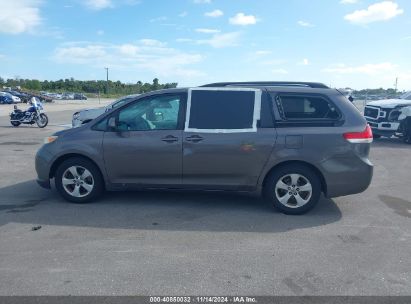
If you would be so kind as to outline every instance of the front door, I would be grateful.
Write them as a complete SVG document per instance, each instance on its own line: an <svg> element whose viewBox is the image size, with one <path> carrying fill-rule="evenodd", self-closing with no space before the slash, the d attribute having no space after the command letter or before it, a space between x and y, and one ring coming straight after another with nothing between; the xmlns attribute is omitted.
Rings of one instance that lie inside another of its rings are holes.
<svg viewBox="0 0 411 304"><path fill-rule="evenodd" d="M185 94L162 94L138 100L122 108L115 112L116 126L113 130L104 133L103 150L106 170L111 183L118 184L157 185L181 185L182 177L182 126L179 120L186 100Z"/></svg>

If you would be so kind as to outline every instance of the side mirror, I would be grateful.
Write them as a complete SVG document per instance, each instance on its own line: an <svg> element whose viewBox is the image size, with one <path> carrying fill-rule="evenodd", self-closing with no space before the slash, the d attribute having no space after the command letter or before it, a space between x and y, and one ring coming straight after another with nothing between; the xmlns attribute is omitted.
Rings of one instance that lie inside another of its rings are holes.
<svg viewBox="0 0 411 304"><path fill-rule="evenodd" d="M354 98L350 95L348 98L349 101L352 102L354 101Z"/></svg>
<svg viewBox="0 0 411 304"><path fill-rule="evenodd" d="M17 108L17 105L14 105L14 109L17 110L18 106Z"/></svg>
<svg viewBox="0 0 411 304"><path fill-rule="evenodd" d="M108 126L111 130L115 130L117 128L116 119L115 117L110 117L108 121Z"/></svg>

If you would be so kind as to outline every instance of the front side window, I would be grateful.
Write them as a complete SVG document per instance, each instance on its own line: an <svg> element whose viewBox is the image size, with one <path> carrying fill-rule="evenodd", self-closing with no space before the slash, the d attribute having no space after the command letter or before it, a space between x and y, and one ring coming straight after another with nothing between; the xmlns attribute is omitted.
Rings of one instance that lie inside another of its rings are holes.
<svg viewBox="0 0 411 304"><path fill-rule="evenodd" d="M117 126L120 131L136 131L159 130L173 130L177 129L178 124L179 110L181 101L181 97L178 95L164 95L162 96L157 96L145 99L132 103L119 111L118 116Z"/></svg>
<svg viewBox="0 0 411 304"><path fill-rule="evenodd" d="M278 95L275 99L278 108L283 119L288 120L335 120L341 117L338 111L335 106L326 99L318 96L304 96L282 95Z"/></svg>
<svg viewBox="0 0 411 304"><path fill-rule="evenodd" d="M191 92L188 105L188 113L186 123L186 131L214 133L219 132L247 132L256 131L256 122L259 118L260 113L261 91L252 89L225 89L227 90L219 89L212 90L208 89L193 89Z"/></svg>

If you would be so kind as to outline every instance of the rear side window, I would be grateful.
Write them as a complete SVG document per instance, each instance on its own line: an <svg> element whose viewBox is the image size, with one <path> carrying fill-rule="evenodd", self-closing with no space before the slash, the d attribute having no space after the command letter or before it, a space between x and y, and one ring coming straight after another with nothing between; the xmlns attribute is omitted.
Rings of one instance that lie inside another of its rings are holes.
<svg viewBox="0 0 411 304"><path fill-rule="evenodd" d="M278 108L283 119L288 120L336 120L340 118L340 114L336 107L332 103L326 99L322 97L318 96L306 96L300 95L296 96L292 95L278 95L275 99Z"/></svg>
<svg viewBox="0 0 411 304"><path fill-rule="evenodd" d="M248 132L256 130L256 122L259 118L261 103L261 91L252 89L232 90L227 90L193 89L190 96L188 110L186 125L186 131L205 132L211 133L216 132Z"/></svg>

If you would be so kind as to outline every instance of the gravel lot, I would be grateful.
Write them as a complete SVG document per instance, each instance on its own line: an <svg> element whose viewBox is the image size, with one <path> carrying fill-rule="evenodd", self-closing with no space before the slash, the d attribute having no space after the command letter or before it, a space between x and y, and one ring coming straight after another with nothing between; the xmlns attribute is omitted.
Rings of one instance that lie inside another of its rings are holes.
<svg viewBox="0 0 411 304"><path fill-rule="evenodd" d="M0 106L0 295L251 295L411 295L411 147L394 138L374 141L371 156L375 169L373 183L367 191L361 194L331 200L323 198L315 210L304 216L288 216L278 213L262 200L247 196L211 193L172 193L154 192L108 193L101 201L86 205L76 205L65 202L53 191L42 190L35 182L34 155L45 137L69 124L74 109L99 106L98 101L92 100L86 102L46 104L45 108L49 115L50 125L44 129L27 126L16 128L10 126L7 115L12 106Z"/></svg>

